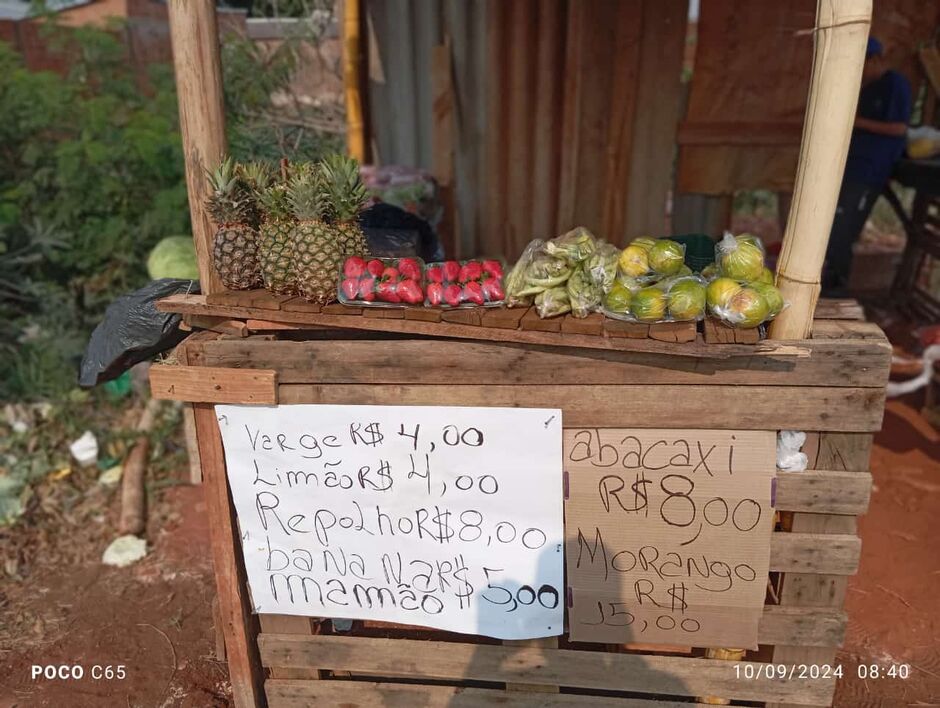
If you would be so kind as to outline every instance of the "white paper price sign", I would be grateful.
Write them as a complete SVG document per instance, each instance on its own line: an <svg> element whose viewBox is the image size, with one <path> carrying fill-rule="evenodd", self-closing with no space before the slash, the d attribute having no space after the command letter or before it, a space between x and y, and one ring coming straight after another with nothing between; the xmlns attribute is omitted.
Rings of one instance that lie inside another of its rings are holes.
<svg viewBox="0 0 940 708"><path fill-rule="evenodd" d="M562 411L550 409L389 406L295 405L268 407L220 405L215 407L224 444L228 477L237 514L252 600L256 612L390 621L507 639L546 637L562 634L564 605L563 574Z"/></svg>

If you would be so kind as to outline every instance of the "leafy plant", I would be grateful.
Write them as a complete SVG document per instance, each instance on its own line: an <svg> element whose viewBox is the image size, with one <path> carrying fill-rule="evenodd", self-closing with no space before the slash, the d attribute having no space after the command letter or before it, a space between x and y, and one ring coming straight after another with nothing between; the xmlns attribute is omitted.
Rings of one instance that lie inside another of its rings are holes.
<svg viewBox="0 0 940 708"><path fill-rule="evenodd" d="M222 48L223 80L228 132L229 152L240 160L276 160L286 155L295 160L315 161L327 154L341 149L345 123L341 108L331 104L314 104L297 94L293 81L304 60L313 56L332 21L332 6L327 10L321 7L315 14L288 26L285 39L272 48L236 34L225 36ZM308 2L308 6L327 5L322 2Z"/></svg>
<svg viewBox="0 0 940 708"><path fill-rule="evenodd" d="M67 73L29 72L12 46L0 41L0 400L59 397L74 386L76 368L87 338L106 308L117 296L147 283L146 258L162 237L190 232L177 102L170 65L151 65L146 72L130 61L120 28L60 27L48 15L42 38L66 59ZM226 37L222 48L230 153L240 160L286 156L313 160L339 146L343 117L334 108L305 105L291 90L302 47L322 40L329 15L317 0L307 8L317 17L296 23L296 31L274 50L263 49L245 37Z"/></svg>
<svg viewBox="0 0 940 708"><path fill-rule="evenodd" d="M146 92L127 57L125 48L113 33L90 28L61 29L53 25L47 30L50 46L70 57L70 69L66 75L28 71L10 45L0 42L0 298L0 313L5 318L0 363L0 398L50 396L74 385L75 360L87 335L114 295L146 283L144 263L150 249L162 236L189 231L188 214L172 75L168 67L152 67Z"/></svg>

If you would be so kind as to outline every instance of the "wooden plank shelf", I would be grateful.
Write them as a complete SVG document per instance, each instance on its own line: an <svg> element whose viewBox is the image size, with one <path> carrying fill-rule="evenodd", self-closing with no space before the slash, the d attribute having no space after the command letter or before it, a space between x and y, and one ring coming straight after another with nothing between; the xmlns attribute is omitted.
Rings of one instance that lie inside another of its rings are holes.
<svg viewBox="0 0 940 708"><path fill-rule="evenodd" d="M284 329L324 328L364 330L397 334L625 351L645 351L697 358L723 358L754 352L776 356L810 356L805 342L759 341L757 330L733 330L706 320L704 336L696 330L696 323L635 324L594 315L581 319L566 315L558 318L540 319L534 309L480 308L441 310L419 307L397 308L369 308L344 306L338 303L321 306L282 296L263 297L258 291L247 291L236 305L227 293L216 295L175 295L157 302L158 310L183 314L193 323L215 317L228 322L244 319L254 323L253 331ZM880 336L864 324L845 319L825 330L842 339L874 339ZM729 331L730 337L709 336L710 331ZM880 339L887 344L882 333Z"/></svg>

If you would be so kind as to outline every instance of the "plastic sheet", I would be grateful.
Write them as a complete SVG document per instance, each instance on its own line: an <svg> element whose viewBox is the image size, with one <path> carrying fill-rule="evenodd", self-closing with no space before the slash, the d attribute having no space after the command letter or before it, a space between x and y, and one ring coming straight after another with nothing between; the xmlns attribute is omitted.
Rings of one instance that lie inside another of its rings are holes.
<svg viewBox="0 0 940 708"><path fill-rule="evenodd" d="M159 312L154 304L159 300L174 294L199 293L199 282L194 280L161 279L153 281L141 289L120 297L107 308L103 321L93 331L80 366L79 384L83 387L91 387L116 378L137 363L150 359L160 353L173 348L186 337L187 333L179 329L181 318L180 314Z"/></svg>
<svg viewBox="0 0 940 708"><path fill-rule="evenodd" d="M777 433L776 467L781 470L791 472L798 472L805 471L808 465L808 458L806 454L800 451L806 440L806 433L799 431L782 430Z"/></svg>

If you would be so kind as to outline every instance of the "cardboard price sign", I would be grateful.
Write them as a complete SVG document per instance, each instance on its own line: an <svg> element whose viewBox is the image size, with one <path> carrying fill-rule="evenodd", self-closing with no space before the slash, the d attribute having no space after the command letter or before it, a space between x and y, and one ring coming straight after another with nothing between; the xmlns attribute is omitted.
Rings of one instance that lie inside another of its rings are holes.
<svg viewBox="0 0 940 708"><path fill-rule="evenodd" d="M385 406L296 405L267 407L220 405L215 407L223 440L228 478L237 515L253 607L255 612L390 621L507 639L546 637L562 634L564 606L563 579L562 416L558 409Z"/></svg>
<svg viewBox="0 0 940 708"><path fill-rule="evenodd" d="M569 630L573 641L616 643L638 642L686 646L754 648L765 596L773 522L772 483L775 476L776 436L772 431L567 429L564 434L564 463L569 485L565 506L567 574L570 593Z"/></svg>

